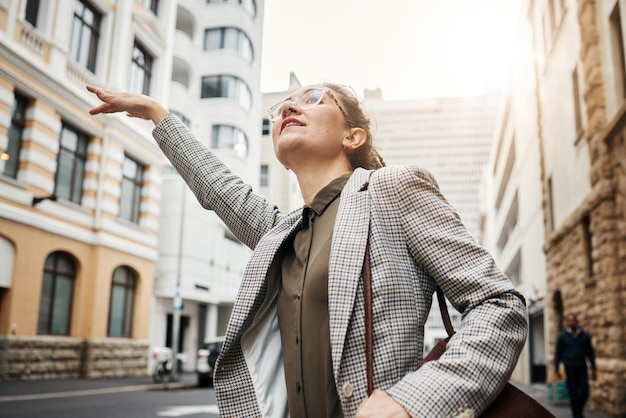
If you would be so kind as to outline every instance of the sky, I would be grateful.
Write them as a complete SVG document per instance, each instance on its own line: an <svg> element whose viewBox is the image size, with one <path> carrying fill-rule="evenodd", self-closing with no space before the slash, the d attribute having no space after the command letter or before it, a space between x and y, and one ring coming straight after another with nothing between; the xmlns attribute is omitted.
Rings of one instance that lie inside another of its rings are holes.
<svg viewBox="0 0 626 418"><path fill-rule="evenodd" d="M402 100L482 94L487 80L505 78L511 61L511 46L514 42L521 0L265 0L262 54L261 87L262 92L282 91L288 89L289 73L293 71L303 85L327 81L350 85L361 96L364 89L380 88L385 100Z"/></svg>

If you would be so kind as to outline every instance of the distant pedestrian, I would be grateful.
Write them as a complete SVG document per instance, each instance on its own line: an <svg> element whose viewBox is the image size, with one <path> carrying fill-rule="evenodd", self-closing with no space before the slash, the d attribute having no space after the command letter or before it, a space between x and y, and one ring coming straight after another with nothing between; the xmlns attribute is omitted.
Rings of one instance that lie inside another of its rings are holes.
<svg viewBox="0 0 626 418"><path fill-rule="evenodd" d="M591 368L591 377L594 381L597 376L597 371L595 361L595 355L592 344L590 335L584 331L578 324L577 316L571 312L566 318L566 329L560 333L557 339L554 365L557 378L563 379L559 369L560 364L563 363L565 369L567 386L569 391L570 403L573 417L578 418L583 417L584 406L589 396L589 388L587 368L587 360Z"/></svg>

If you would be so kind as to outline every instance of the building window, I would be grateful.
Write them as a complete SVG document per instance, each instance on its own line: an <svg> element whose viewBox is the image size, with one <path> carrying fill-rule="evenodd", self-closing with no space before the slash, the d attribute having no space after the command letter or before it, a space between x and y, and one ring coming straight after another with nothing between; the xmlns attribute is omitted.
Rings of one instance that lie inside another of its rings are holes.
<svg viewBox="0 0 626 418"><path fill-rule="evenodd" d="M240 158L244 158L247 156L248 144L248 140L244 132L236 127L228 125L215 125L212 129L211 146L213 149L228 150L234 151Z"/></svg>
<svg viewBox="0 0 626 418"><path fill-rule="evenodd" d="M269 166L265 164L262 164L260 168L260 187L268 187L269 183Z"/></svg>
<svg viewBox="0 0 626 418"><path fill-rule="evenodd" d="M268 118L264 118L262 124L262 135L269 135L270 133L270 122Z"/></svg>
<svg viewBox="0 0 626 418"><path fill-rule="evenodd" d="M147 9L151 10L155 15L158 15L159 0L141 0L142 5Z"/></svg>
<svg viewBox="0 0 626 418"><path fill-rule="evenodd" d="M135 42L133 48L132 59L129 80L129 90L133 92L148 95L150 92L150 86L152 73L153 57L147 53L146 49L137 42Z"/></svg>
<svg viewBox="0 0 626 418"><path fill-rule="evenodd" d="M583 252L584 252L587 270L586 273L586 283L592 283L593 281L594 260L593 259L593 246L590 215L586 213L581 220L581 224L583 239L582 238Z"/></svg>
<svg viewBox="0 0 626 418"><path fill-rule="evenodd" d="M251 41L245 33L239 29L231 27L218 28L206 29L204 39L204 50L228 49L237 51L249 63L251 63L253 59L253 50Z"/></svg>
<svg viewBox="0 0 626 418"><path fill-rule="evenodd" d="M82 0L76 0L75 4L74 15L70 45L70 53L72 58L79 64L94 73L95 71L97 52L100 32L101 14L99 13L87 3Z"/></svg>
<svg viewBox="0 0 626 418"><path fill-rule="evenodd" d="M38 334L69 335L72 306L73 290L76 274L76 265L74 260L69 254L62 252L55 252L48 256L45 262L43 280L41 291L38 325Z"/></svg>
<svg viewBox="0 0 626 418"><path fill-rule="evenodd" d="M121 187L120 206L120 210L119 217L134 223L139 223L140 213L141 199L143 180L145 167L129 157L125 156L122 169L123 175Z"/></svg>
<svg viewBox="0 0 626 418"><path fill-rule="evenodd" d="M60 136L60 147L57 160L57 169L55 179L55 190L54 195L64 198L75 203L80 204L82 200L83 182L87 156L88 139L87 135L63 123Z"/></svg>
<svg viewBox="0 0 626 418"><path fill-rule="evenodd" d="M244 9L253 19L256 15L256 5L255 0L206 0L210 5L211 3L216 4L220 3L223 4L237 4L244 8Z"/></svg>
<svg viewBox="0 0 626 418"><path fill-rule="evenodd" d="M11 124L8 131L8 141L7 148L0 156L5 162L3 173L6 176L16 179L19 167L19 156L23 139L23 133L25 125L25 115L28 104L27 99L16 93L14 95L14 100L11 112Z"/></svg>
<svg viewBox="0 0 626 418"><path fill-rule="evenodd" d="M578 69L575 67L572 74L573 96L574 110L575 118L576 140L577 140L583 136L583 114L581 97L580 92L580 86L579 82Z"/></svg>
<svg viewBox="0 0 626 418"><path fill-rule="evenodd" d="M25 10L25 21L29 22L33 27L37 27L37 23L39 8L40 0L27 0Z"/></svg>
<svg viewBox="0 0 626 418"><path fill-rule="evenodd" d="M611 13L609 18L610 24L611 47L613 62L613 74L615 74L616 90L617 93L621 99L626 98L626 74L625 67L624 44L622 33L622 28L619 4L617 1L615 7Z"/></svg>
<svg viewBox="0 0 626 418"><path fill-rule="evenodd" d="M201 96L202 99L211 98L228 98L234 100L245 109L251 109L251 94L250 90L244 81L237 77L228 75L219 75L217 76L206 76L202 77Z"/></svg>
<svg viewBox="0 0 626 418"><path fill-rule="evenodd" d="M136 285L136 275L132 270L127 267L117 267L113 273L109 314L108 337L131 337L134 300Z"/></svg>
<svg viewBox="0 0 626 418"><path fill-rule="evenodd" d="M547 194L548 194L547 198L548 202L547 201L548 207L547 206L548 213L548 230L553 231L555 227L554 210L553 187L552 177L550 176L547 180Z"/></svg>

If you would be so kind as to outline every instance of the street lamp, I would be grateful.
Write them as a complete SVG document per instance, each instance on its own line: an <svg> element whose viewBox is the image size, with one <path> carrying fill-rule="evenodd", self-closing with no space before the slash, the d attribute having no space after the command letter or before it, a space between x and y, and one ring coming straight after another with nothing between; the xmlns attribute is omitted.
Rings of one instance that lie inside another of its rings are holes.
<svg viewBox="0 0 626 418"><path fill-rule="evenodd" d="M177 269L175 292L173 300L172 349L173 361L175 373L178 373L177 367L178 363L177 355L178 353L178 342L180 331L180 323L182 307L182 298L180 292L182 269L183 248L184 228L184 224L186 208L186 183L181 179L182 190L180 224L179 227L179 235Z"/></svg>

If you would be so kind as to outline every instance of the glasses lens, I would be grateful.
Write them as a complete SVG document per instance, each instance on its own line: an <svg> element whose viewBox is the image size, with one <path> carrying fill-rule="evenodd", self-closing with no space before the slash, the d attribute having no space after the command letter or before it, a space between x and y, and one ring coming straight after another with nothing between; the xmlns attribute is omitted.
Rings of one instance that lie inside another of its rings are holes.
<svg viewBox="0 0 626 418"><path fill-rule="evenodd" d="M270 120L273 121L277 119L280 113L280 110L282 106L285 102L287 100L284 100L272 106L268 111L268 115Z"/></svg>
<svg viewBox="0 0 626 418"><path fill-rule="evenodd" d="M302 108L312 107L320 103L324 95L324 91L319 89L314 89L308 91L299 99L297 104Z"/></svg>
<svg viewBox="0 0 626 418"><path fill-rule="evenodd" d="M282 108L285 103L290 102L303 109L309 108L314 106L320 103L325 93L325 90L319 89L313 89L304 93L301 97L293 99L286 99L278 103L271 107L268 111L268 115L270 120L274 121L278 119L280 115Z"/></svg>

